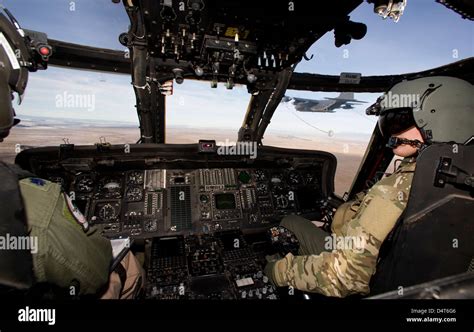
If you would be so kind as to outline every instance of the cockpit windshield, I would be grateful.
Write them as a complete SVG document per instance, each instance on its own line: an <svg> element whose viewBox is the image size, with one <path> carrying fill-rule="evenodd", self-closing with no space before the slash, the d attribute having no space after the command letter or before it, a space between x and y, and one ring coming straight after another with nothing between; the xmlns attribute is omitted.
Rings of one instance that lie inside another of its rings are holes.
<svg viewBox="0 0 474 332"><path fill-rule="evenodd" d="M37 146L59 144L66 140L76 144L93 144L103 138L111 143L136 143L140 137L135 95L130 82L130 76L88 71L71 70L53 67L31 76L23 103L15 109L21 121L0 149L2 159L13 161L17 146ZM468 20L460 20L457 14L432 1L410 2L410 9L396 25L373 14L371 5L365 2L351 13L351 19L367 23L367 33L363 40L335 48L333 32L327 33L307 51L306 57L309 61L303 59L295 68L295 73L310 73L338 75L342 72L360 73L365 76L394 74L420 71L463 59L474 55L473 26ZM287 90L264 135L263 144L285 147L327 151L335 154L339 161L336 176L336 193L341 194L348 189L359 164L377 120L365 114L365 108L376 100L380 93L359 93L345 96L350 101L341 104L337 99L345 99L340 93ZM225 144L235 142L251 96L242 84L227 90L222 82L213 90L209 83L185 79L183 84L174 83L172 96L166 98L166 143L194 143L203 138L216 140ZM28 1L29 10L23 10L26 1L4 0L3 4L13 12L25 28L46 32L49 38L85 45L126 51L118 40L118 35L128 30L129 20L122 8L109 1L101 2L89 1L51 2L44 0ZM427 33L437 38L426 38Z"/></svg>

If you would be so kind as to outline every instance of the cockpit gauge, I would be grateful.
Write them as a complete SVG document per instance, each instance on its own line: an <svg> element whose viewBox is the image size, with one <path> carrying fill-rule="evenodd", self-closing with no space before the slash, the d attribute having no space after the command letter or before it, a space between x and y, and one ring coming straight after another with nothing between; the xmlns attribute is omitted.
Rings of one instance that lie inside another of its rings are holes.
<svg viewBox="0 0 474 332"><path fill-rule="evenodd" d="M249 222L250 224L254 224L258 223L259 219L258 221L258 216L254 214L250 214L252 215L249 215Z"/></svg>
<svg viewBox="0 0 474 332"><path fill-rule="evenodd" d="M154 232L158 230L157 224L155 220L146 220L143 225L143 230L144 228L145 232Z"/></svg>
<svg viewBox="0 0 474 332"><path fill-rule="evenodd" d="M270 182L275 185L278 184L282 183L283 181L283 175L280 173L276 173L271 176Z"/></svg>
<svg viewBox="0 0 474 332"><path fill-rule="evenodd" d="M120 189L121 187L119 182L111 181L113 182L107 182L107 183L103 185L103 188L109 191L116 191Z"/></svg>
<svg viewBox="0 0 474 332"><path fill-rule="evenodd" d="M204 194L201 194L199 198L200 202L206 204L209 202L209 196Z"/></svg>
<svg viewBox="0 0 474 332"><path fill-rule="evenodd" d="M74 186L76 191L80 193L89 193L93 191L94 187L94 181L90 175L83 175L78 177L76 181Z"/></svg>
<svg viewBox="0 0 474 332"><path fill-rule="evenodd" d="M275 201L277 209L284 209L288 208L289 204L289 200L286 195L280 194L281 195L277 195L273 198L275 198Z"/></svg>
<svg viewBox="0 0 474 332"><path fill-rule="evenodd" d="M99 213L99 217L101 220L106 222L115 220L117 217L119 212L115 206L109 203L107 203L100 208Z"/></svg>
<svg viewBox="0 0 474 332"><path fill-rule="evenodd" d="M122 194L122 183L120 178L110 177L106 177L102 179L101 179L99 183L99 195L105 198L120 198Z"/></svg>
<svg viewBox="0 0 474 332"><path fill-rule="evenodd" d="M139 187L129 187L126 193L126 197L127 201L132 202L141 201L143 198L143 190Z"/></svg>
<svg viewBox="0 0 474 332"><path fill-rule="evenodd" d="M280 185L277 185L272 188L272 194L275 205L276 208L281 210L292 209L294 206L294 194L288 187Z"/></svg>
<svg viewBox="0 0 474 332"><path fill-rule="evenodd" d="M263 196L268 194L268 187L266 183L261 182L256 185L256 189L257 193L259 196Z"/></svg>
<svg viewBox="0 0 474 332"><path fill-rule="evenodd" d="M297 185L301 184L302 181L301 176L298 172L294 171L291 171L288 175L288 183L292 185Z"/></svg>
<svg viewBox="0 0 474 332"><path fill-rule="evenodd" d="M128 184L133 185L140 185L144 183L144 173L141 171L132 171L128 173Z"/></svg>
<svg viewBox="0 0 474 332"><path fill-rule="evenodd" d="M264 170L260 169L257 169L254 171L255 181L259 182L261 181L265 181L266 179L266 175Z"/></svg>
<svg viewBox="0 0 474 332"><path fill-rule="evenodd" d="M312 172L308 172L306 173L305 173L303 177L306 184L314 184L316 180L315 174L311 173Z"/></svg>

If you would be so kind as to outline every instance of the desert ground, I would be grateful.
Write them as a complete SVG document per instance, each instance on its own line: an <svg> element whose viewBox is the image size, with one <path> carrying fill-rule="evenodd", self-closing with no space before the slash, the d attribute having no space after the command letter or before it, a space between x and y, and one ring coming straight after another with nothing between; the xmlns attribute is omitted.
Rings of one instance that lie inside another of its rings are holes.
<svg viewBox="0 0 474 332"><path fill-rule="evenodd" d="M81 126L76 127L55 125L31 125L33 126L16 127L12 129L10 134L0 146L0 160L13 163L16 155L20 149L36 146L52 146L62 144L67 137L70 143L81 145L93 144L99 141L101 136L105 137L106 141L113 144L135 143L139 136L139 129L132 127L95 127ZM335 182L335 192L341 195L350 188L354 176L358 168L368 142L360 140L350 140L346 138L330 137L299 137L287 134L267 133L264 138L264 144L272 146L325 151L333 153L337 158L337 166ZM229 131L217 129L168 128L167 135L167 143L196 143L198 139L214 139L218 142L236 141L236 134L229 135Z"/></svg>

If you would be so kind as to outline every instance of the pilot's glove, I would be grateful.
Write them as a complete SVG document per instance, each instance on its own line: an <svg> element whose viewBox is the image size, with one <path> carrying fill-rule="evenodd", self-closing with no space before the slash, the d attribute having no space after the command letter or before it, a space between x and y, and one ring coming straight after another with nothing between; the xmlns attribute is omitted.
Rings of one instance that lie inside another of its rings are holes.
<svg viewBox="0 0 474 332"><path fill-rule="evenodd" d="M278 286L275 282L275 270L276 262L282 257L278 254L274 255L269 256L271 255L266 256L267 263L264 269L265 274L268 278L271 283L276 287L278 287Z"/></svg>

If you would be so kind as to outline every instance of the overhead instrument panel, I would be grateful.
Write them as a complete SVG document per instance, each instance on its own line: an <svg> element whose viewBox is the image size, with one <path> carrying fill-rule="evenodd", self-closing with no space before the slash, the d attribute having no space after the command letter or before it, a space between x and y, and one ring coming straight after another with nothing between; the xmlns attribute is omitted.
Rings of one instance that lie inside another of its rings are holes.
<svg viewBox="0 0 474 332"><path fill-rule="evenodd" d="M267 74L278 72L293 65L303 59L308 48L326 33L336 28L336 42L338 46L349 43L352 38L361 39L365 33L365 25L350 21L348 14L360 4L362 0L348 0L319 3L315 11L313 5L304 1L296 2L268 0L255 2L250 6L235 0L211 0L165 1L143 0L124 2L134 28L139 28L144 37L140 42L145 43L149 56L157 66L156 72L166 76L171 75L179 84L188 76L212 80L212 87L216 87L218 82L226 82L227 88L231 89L235 83L255 84L266 79ZM127 48L135 42L138 31L131 30L120 35L119 41Z"/></svg>

